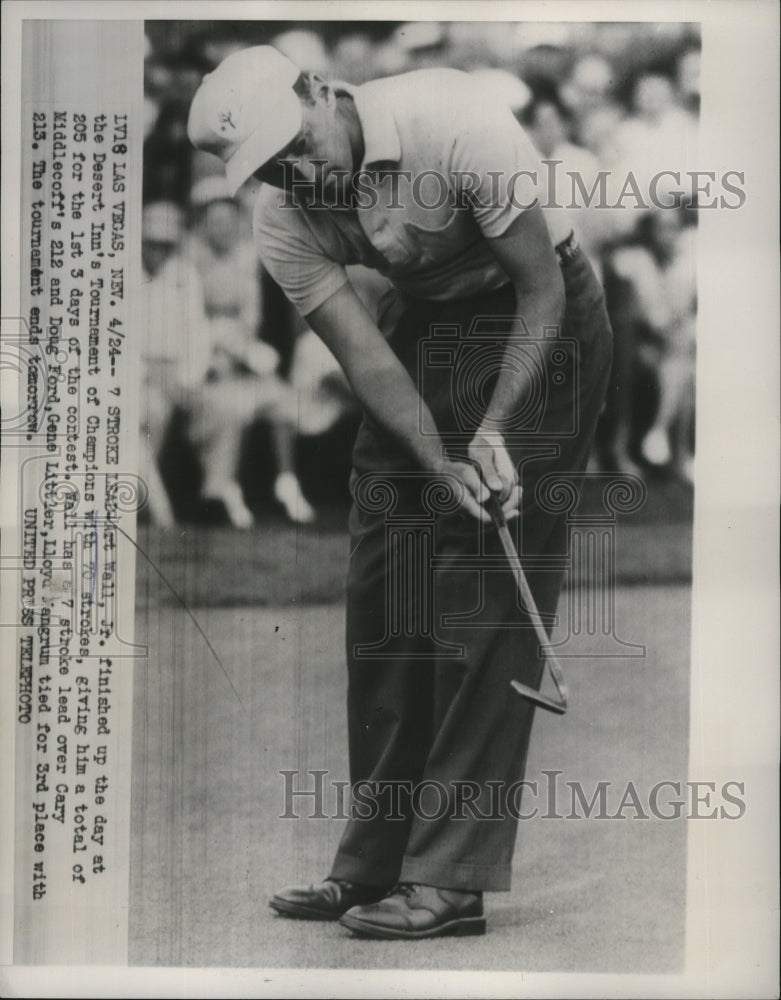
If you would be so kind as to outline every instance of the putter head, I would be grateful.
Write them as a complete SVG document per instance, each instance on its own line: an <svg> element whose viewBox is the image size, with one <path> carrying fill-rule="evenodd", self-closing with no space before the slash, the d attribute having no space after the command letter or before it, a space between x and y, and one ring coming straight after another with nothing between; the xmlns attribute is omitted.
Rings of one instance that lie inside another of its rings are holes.
<svg viewBox="0 0 781 1000"><path fill-rule="evenodd" d="M517 681L513 680L510 685L513 690L523 698L533 703L539 707L557 714L562 715L566 713L568 705L566 698L562 697L559 701L545 695L540 692Z"/></svg>

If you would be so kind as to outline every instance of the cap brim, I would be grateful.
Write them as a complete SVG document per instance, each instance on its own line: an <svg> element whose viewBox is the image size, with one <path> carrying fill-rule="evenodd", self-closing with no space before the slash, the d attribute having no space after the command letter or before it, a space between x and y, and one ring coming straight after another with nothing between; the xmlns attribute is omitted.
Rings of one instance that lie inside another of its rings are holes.
<svg viewBox="0 0 781 1000"><path fill-rule="evenodd" d="M292 141L300 130L302 122L301 102L295 92L291 88L282 91L275 105L273 119L262 127L258 127L236 150L226 164L226 179L231 195L234 195L247 179Z"/></svg>

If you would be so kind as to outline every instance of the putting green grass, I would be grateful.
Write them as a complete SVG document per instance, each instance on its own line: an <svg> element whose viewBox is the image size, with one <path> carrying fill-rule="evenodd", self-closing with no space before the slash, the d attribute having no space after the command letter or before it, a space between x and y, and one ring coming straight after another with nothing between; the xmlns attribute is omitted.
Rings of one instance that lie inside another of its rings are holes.
<svg viewBox="0 0 781 1000"><path fill-rule="evenodd" d="M142 611L149 601L176 604L181 600L190 607L204 606L232 608L339 602L344 599L344 581L349 545L346 535L346 510L332 507L321 512L317 526L295 527L274 513L267 514L251 532L238 532L227 527L184 524L165 531L141 524L138 534L138 602ZM615 563L617 583L627 584L682 583L691 579L691 490L677 482L650 484L647 499L639 511L617 517L615 524ZM582 514L601 512L601 482L589 483L581 504ZM157 569L164 574L171 587L156 587Z"/></svg>
<svg viewBox="0 0 781 1000"><path fill-rule="evenodd" d="M149 657L136 663L132 812L130 960L133 965L348 968L406 968L659 973L681 970L685 906L686 823L682 821L627 819L539 819L520 822L512 893L486 896L489 932L485 937L408 943L360 941L335 924L304 923L275 917L266 905L267 895L283 884L318 879L327 873L342 823L321 819L284 820L283 769L324 769L337 780L347 780L342 587L346 542L342 532L299 532L274 526L253 536L185 532L181 540L148 531L140 542L192 608L221 661L220 667L187 614L173 606L169 591L148 568L140 573L138 640L148 644ZM563 718L537 713L527 778L543 782L542 770L561 770L560 781L579 781L589 794L601 780L611 782L611 812L629 780L644 798L657 781L686 779L690 590L680 577L688 569L688 529L647 523L642 557L637 536L625 540L625 558L638 568L669 558L661 585L618 586L614 609L621 637L647 646L645 658L567 660L565 665L571 689L571 711ZM220 606L219 590L244 597L236 606ZM325 589L330 604L309 603ZM291 565L278 566L284 552Z"/></svg>

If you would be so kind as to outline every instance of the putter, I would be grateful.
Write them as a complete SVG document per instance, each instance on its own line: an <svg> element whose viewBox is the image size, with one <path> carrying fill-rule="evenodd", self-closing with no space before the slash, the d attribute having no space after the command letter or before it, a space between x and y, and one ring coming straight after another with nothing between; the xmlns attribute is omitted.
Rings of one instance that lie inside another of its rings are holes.
<svg viewBox="0 0 781 1000"><path fill-rule="evenodd" d="M511 688L523 698L546 710L562 715L567 712L569 692L562 669L551 646L507 524L506 518L497 494L492 492L485 506L497 529L500 540L517 585L523 605L532 621L539 644L543 651L546 663L558 693L558 700L543 694L539 691L516 680L511 681Z"/></svg>

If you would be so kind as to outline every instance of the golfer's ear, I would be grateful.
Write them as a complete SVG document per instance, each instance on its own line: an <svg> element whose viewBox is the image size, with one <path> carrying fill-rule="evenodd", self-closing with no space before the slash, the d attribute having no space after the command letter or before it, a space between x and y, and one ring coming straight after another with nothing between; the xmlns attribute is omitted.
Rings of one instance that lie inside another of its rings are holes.
<svg viewBox="0 0 781 1000"><path fill-rule="evenodd" d="M333 88L316 73L310 73L309 78L311 96L316 99L322 100L325 104L329 106L336 101L336 96Z"/></svg>

